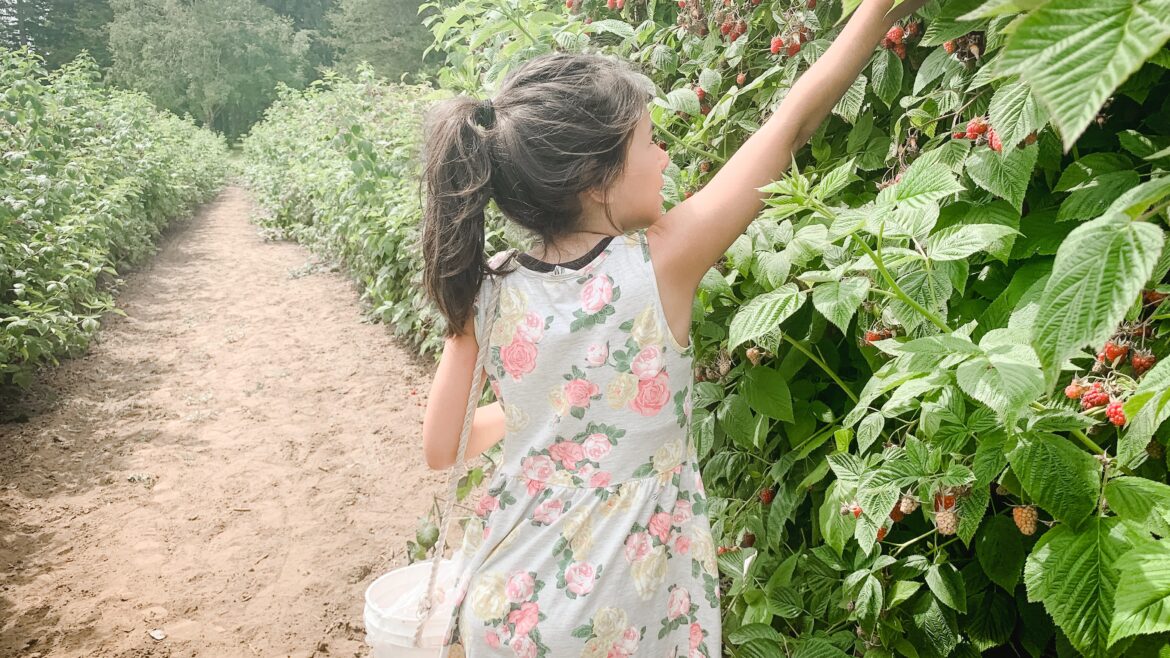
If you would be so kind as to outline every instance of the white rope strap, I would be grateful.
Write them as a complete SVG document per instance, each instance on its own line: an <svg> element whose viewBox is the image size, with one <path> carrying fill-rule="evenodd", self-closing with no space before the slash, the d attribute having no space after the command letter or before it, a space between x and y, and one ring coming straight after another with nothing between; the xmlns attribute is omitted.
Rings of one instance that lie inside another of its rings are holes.
<svg viewBox="0 0 1170 658"><path fill-rule="evenodd" d="M420 618L414 638L414 646L419 647L425 621L429 619L433 604L434 591L438 570L437 566L443 554L457 487L456 470L467 472L464 458L474 414L482 389L482 374L486 360L494 317L495 300L498 295L498 288L490 278L484 280L489 290L489 301L485 304L487 321L479 343L479 350L475 367L455 464L449 473L447 501L443 515L443 525L432 560L426 595L420 601L418 612Z"/></svg>

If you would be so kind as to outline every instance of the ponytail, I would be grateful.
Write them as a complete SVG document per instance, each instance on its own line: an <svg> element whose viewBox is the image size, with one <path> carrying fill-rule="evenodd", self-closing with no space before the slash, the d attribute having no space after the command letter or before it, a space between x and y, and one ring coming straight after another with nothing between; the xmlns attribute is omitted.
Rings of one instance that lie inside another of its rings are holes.
<svg viewBox="0 0 1170 658"><path fill-rule="evenodd" d="M487 267L484 250L485 232L485 209L492 195L491 188L492 167L488 134L494 123L494 111L489 101L478 102L473 98L462 96L438 103L428 115L424 128L424 179L426 198L423 219L422 242L424 261L424 283L427 294L447 322L446 337L460 335L470 315Z"/></svg>

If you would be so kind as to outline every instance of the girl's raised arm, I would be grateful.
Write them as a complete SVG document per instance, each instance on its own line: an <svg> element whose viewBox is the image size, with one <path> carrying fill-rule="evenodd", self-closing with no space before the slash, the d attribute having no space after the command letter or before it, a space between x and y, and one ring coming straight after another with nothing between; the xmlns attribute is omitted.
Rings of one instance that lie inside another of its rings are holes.
<svg viewBox="0 0 1170 658"><path fill-rule="evenodd" d="M891 12L892 0L864 0L826 52L796 81L771 118L743 144L705 187L690 198L674 207L647 231L655 256L656 266L679 289L694 290L705 273L719 259L762 209L765 195L757 190L775 180L789 165L793 154L812 134L860 73L876 46L895 21L914 12L926 0L907 0Z"/></svg>

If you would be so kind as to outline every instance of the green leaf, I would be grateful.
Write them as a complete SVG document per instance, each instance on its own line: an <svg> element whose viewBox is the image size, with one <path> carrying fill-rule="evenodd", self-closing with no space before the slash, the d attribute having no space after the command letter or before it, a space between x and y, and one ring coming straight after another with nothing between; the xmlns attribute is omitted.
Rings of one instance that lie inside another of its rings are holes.
<svg viewBox="0 0 1170 658"><path fill-rule="evenodd" d="M1080 225L1072 231L1060 246L1041 299L1033 327L1031 341L1044 367L1048 386L1054 386L1065 359L1086 344L1100 345L1111 335L1148 278L1162 248L1163 236L1160 228L1145 222L1134 222L1124 217L1108 216Z"/></svg>
<svg viewBox="0 0 1170 658"><path fill-rule="evenodd" d="M1017 213L1021 210L1025 192L1038 156L1038 146L1034 144L1024 148L1001 154L988 149L975 149L967 161L967 173L978 186L1009 202Z"/></svg>
<svg viewBox="0 0 1170 658"><path fill-rule="evenodd" d="M946 261L963 259L979 251L986 249L997 241L1006 236L1019 233L1009 226L990 224L964 224L945 228L929 236L925 247L928 257L937 261Z"/></svg>
<svg viewBox="0 0 1170 658"><path fill-rule="evenodd" d="M1129 636L1162 632L1170 630L1170 545L1164 540L1155 542L1141 542L1138 546L1124 554L1120 562L1126 566L1120 570L1120 578L1116 587L1113 618L1109 636L1109 645Z"/></svg>
<svg viewBox="0 0 1170 658"><path fill-rule="evenodd" d="M998 70L1004 73L1016 72L1030 85L1035 96L1050 114L1063 139L1065 150L1070 149L1080 135L1091 122L1108 96L1162 46L1170 36L1170 0L1096 0L1089 4L1082 0L1053 0L1027 15L1015 26L998 58Z"/></svg>
<svg viewBox="0 0 1170 658"><path fill-rule="evenodd" d="M862 277L849 277L837 282L829 282L818 285L812 290L812 300L814 308L846 334L851 317L869 292L870 282L868 278Z"/></svg>
<svg viewBox="0 0 1170 658"><path fill-rule="evenodd" d="M972 596L970 606L971 612L966 619L965 630L975 649L981 652L1006 643L1011 637L1017 620L1017 609L1012 595L998 588L989 587ZM1021 553L1021 567L1023 558Z"/></svg>
<svg viewBox="0 0 1170 658"><path fill-rule="evenodd" d="M1004 516L998 515L990 517L983 526L976 543L976 556L984 572L992 581L1008 592L1013 592L1020 579L1026 556L1022 536L1016 527L1013 521Z"/></svg>
<svg viewBox="0 0 1170 658"><path fill-rule="evenodd" d="M891 49L878 49L871 67L871 85L876 96L884 102L886 106L890 107L901 91L904 71L903 63Z"/></svg>
<svg viewBox="0 0 1170 658"><path fill-rule="evenodd" d="M795 283L788 283L772 291L754 298L736 313L731 322L728 348L732 349L745 342L756 339L777 329L780 323L797 311L805 301L805 293L798 288Z"/></svg>
<svg viewBox="0 0 1170 658"><path fill-rule="evenodd" d="M1162 536L1167 536L1170 522L1170 486L1141 477L1131 476L1121 476L1108 481L1105 490L1105 497L1111 510L1123 519L1135 522L1147 530Z"/></svg>
<svg viewBox="0 0 1170 658"><path fill-rule="evenodd" d="M1055 434L1038 434L1022 439L1008 455L1009 463L1028 496L1053 516L1075 528L1091 515L1097 507L1097 498L1101 467L1095 458L1069 442L1069 440Z"/></svg>
<svg viewBox="0 0 1170 658"><path fill-rule="evenodd" d="M859 114L863 103L867 81L865 75L859 75L838 101L831 111L839 116L847 122L852 123L857 120Z"/></svg>
<svg viewBox="0 0 1170 658"><path fill-rule="evenodd" d="M1029 600L1042 602L1046 610L1076 649L1089 658L1111 656L1107 649L1111 624L1113 619L1115 585L1120 575L1116 566L1119 558L1131 545L1127 530L1118 518L1092 517L1077 531L1066 525L1058 525L1043 534L1026 562L1024 577Z"/></svg>
<svg viewBox="0 0 1170 658"><path fill-rule="evenodd" d="M927 572L925 580L929 588L942 603L959 612L966 613L966 594L963 578L956 568L950 563L932 565Z"/></svg>
<svg viewBox="0 0 1170 658"><path fill-rule="evenodd" d="M676 112L682 112L691 115L699 115L701 108L696 92L690 88L680 88L672 91L667 94L665 101L654 100L656 103Z"/></svg>
<svg viewBox="0 0 1170 658"><path fill-rule="evenodd" d="M1013 82L996 90L991 100L989 110L990 122L995 129L1005 149L1009 151L1015 148L1028 135L1043 128L1047 121L1047 116L1034 99L1026 83Z"/></svg>
<svg viewBox="0 0 1170 658"><path fill-rule="evenodd" d="M848 658L847 654L842 651L826 640L821 638L810 637L802 640L792 658Z"/></svg>
<svg viewBox="0 0 1170 658"><path fill-rule="evenodd" d="M1031 347L1023 345L1003 344L987 348L983 354L974 356L958 366L956 370L956 382L968 395L988 405L1009 427L1027 405L1041 396L1045 390L1043 373L1040 363Z"/></svg>
<svg viewBox="0 0 1170 658"><path fill-rule="evenodd" d="M741 390L751 408L774 419L790 422L794 422L792 402L787 380L779 371L766 367L754 367L749 369L741 384Z"/></svg>
<svg viewBox="0 0 1170 658"><path fill-rule="evenodd" d="M953 194L961 192L965 190L949 167L939 166L938 157L933 151L917 159L903 174L902 180L896 185L886 188L880 192L877 199L878 205L892 205L896 204L900 207L915 208L923 208Z"/></svg>
<svg viewBox="0 0 1170 658"><path fill-rule="evenodd" d="M1140 180L1137 171L1127 170L1104 174L1078 186L1061 204L1057 218L1058 222L1089 219L1099 216L1117 199L1125 192L1137 186Z"/></svg>

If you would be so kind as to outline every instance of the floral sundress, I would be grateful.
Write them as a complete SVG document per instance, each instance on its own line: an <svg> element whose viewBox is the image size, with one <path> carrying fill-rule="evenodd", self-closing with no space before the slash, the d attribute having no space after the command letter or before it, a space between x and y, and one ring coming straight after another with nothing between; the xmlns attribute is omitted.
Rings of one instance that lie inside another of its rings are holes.
<svg viewBox="0 0 1170 658"><path fill-rule="evenodd" d="M716 559L704 488L690 436L693 346L681 347L667 327L644 230L616 237L581 269L543 272L521 266L486 285L499 285L499 305L490 309L476 303L477 339L489 312L498 314L489 340L488 379L507 417L501 460L468 522L459 555L463 565L440 657L609 658L632 656L662 658L721 657L720 595ZM492 260L498 267L506 252Z"/></svg>

